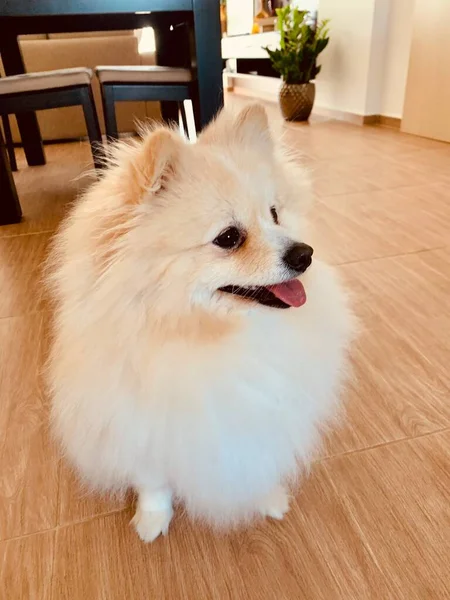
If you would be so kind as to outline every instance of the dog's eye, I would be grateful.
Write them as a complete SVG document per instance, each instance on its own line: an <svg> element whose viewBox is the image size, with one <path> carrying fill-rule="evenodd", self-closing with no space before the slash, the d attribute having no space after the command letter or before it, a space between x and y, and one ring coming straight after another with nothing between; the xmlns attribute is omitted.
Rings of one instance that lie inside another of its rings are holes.
<svg viewBox="0 0 450 600"><path fill-rule="evenodd" d="M274 223L278 225L279 224L278 213L275 207L273 205L270 210Z"/></svg>
<svg viewBox="0 0 450 600"><path fill-rule="evenodd" d="M218 246L224 249L234 249L238 247L242 244L245 239L245 235L238 228L234 227L229 227L221 233L216 237L213 243Z"/></svg>

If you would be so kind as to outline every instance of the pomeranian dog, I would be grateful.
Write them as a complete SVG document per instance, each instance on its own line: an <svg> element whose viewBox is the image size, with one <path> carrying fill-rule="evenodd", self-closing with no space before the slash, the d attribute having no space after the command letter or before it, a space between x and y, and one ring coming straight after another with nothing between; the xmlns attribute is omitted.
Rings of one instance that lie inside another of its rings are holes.
<svg viewBox="0 0 450 600"><path fill-rule="evenodd" d="M264 107L252 104L236 116L222 112L193 145L167 127L144 132L141 140L119 144L112 151L107 168L72 210L56 237L50 260L50 283L56 307L54 335L48 370L54 428L66 454L89 487L106 490L136 489L137 505L133 523L141 539L148 542L167 532L175 499L183 502L189 515L220 527L234 526L260 515L281 519L289 507L288 485L300 468L308 465L324 424L333 416L346 365L346 351L353 324L346 296L332 269L316 260L308 243L305 212L309 196L308 176L287 158L273 141Z"/></svg>

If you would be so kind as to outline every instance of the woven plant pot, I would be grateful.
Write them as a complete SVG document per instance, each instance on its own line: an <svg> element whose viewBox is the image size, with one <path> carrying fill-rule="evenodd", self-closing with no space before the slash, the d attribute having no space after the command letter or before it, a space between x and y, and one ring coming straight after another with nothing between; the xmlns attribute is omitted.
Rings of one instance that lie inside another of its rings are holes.
<svg viewBox="0 0 450 600"><path fill-rule="evenodd" d="M307 121L312 111L315 95L315 84L310 82L305 84L291 84L283 83L279 95L279 100L282 113L285 120L290 121Z"/></svg>

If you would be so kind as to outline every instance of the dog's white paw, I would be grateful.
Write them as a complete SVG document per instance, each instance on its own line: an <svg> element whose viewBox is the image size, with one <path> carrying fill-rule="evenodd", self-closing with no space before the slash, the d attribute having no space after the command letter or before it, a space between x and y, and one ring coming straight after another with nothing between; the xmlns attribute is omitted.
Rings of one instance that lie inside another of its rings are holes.
<svg viewBox="0 0 450 600"><path fill-rule="evenodd" d="M134 516L131 522L142 541L147 543L151 543L161 535L167 535L169 527L173 514L173 508L155 511L145 511L138 507Z"/></svg>
<svg viewBox="0 0 450 600"><path fill-rule="evenodd" d="M283 486L280 485L275 488L272 491L264 500L260 508L260 512L262 516L269 517L278 520L282 520L284 516L289 510L289 505L290 497L289 495Z"/></svg>

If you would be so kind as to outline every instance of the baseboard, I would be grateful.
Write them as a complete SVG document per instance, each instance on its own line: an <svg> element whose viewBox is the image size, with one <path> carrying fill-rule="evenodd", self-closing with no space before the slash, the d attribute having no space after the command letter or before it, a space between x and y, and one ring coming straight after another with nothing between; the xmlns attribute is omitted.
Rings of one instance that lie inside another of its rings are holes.
<svg viewBox="0 0 450 600"><path fill-rule="evenodd" d="M401 119L399 118L391 117L383 115L366 115L363 119L363 124L366 125L381 125L381 126L393 129L400 129L401 123Z"/></svg>
<svg viewBox="0 0 450 600"><path fill-rule="evenodd" d="M277 78L237 73L228 73L224 72L224 86L229 92L233 92L242 95L252 97L271 102L278 102L278 93L281 82ZM377 114L371 115L363 115L314 105L313 113L321 117L338 120L358 125L379 125L395 129L400 129L401 119Z"/></svg>
<svg viewBox="0 0 450 600"><path fill-rule="evenodd" d="M342 121L353 124L361 126L365 124L365 117L356 113L347 112L328 108L329 107L314 106L313 113L326 118Z"/></svg>
<svg viewBox="0 0 450 600"><path fill-rule="evenodd" d="M374 115L376 114L372 115L365 115L361 117L362 119L362 125L376 125L380 124L380 115Z"/></svg>
<svg viewBox="0 0 450 600"><path fill-rule="evenodd" d="M380 115L380 125L394 129L400 130L401 126L401 118L385 116L384 115Z"/></svg>

